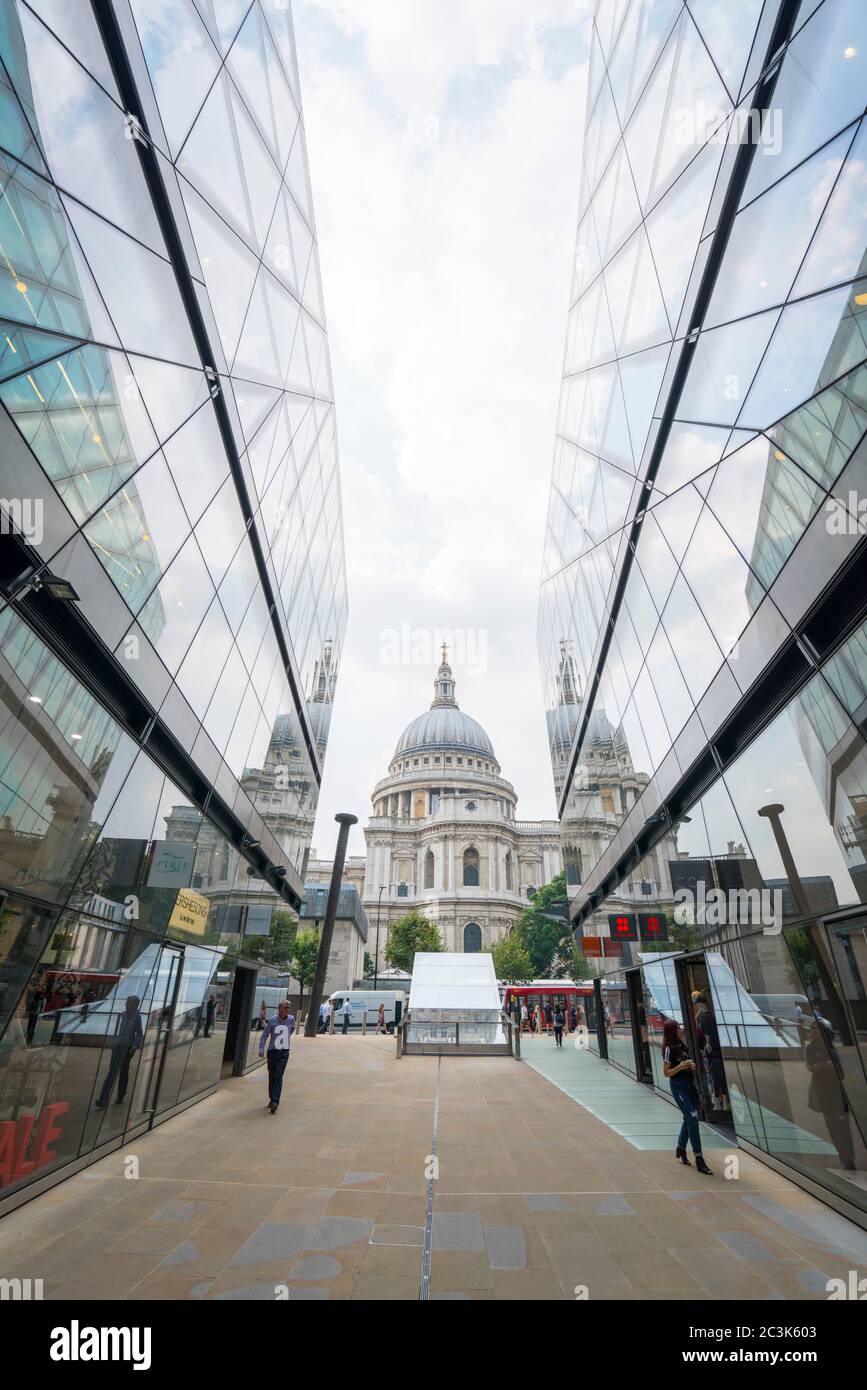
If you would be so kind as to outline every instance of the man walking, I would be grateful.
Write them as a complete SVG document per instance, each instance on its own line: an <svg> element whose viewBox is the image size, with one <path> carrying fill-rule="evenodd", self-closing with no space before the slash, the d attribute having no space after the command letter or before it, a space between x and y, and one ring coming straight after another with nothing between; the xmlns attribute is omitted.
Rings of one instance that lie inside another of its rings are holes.
<svg viewBox="0 0 867 1390"><path fill-rule="evenodd" d="M118 1020L117 1032L112 1046L110 1064L98 1098L94 1103L96 1109L105 1109L109 1103L116 1081L118 1081L118 1092L115 1105L122 1104L128 1087L130 1063L134 1052L142 1046L143 1030L138 996L130 995L125 999L125 1011Z"/></svg>
<svg viewBox="0 0 867 1390"><path fill-rule="evenodd" d="M259 1045L259 1057L264 1057L267 1046L267 1057L269 1100L269 1110L274 1115L277 1111L281 1097L283 1076L289 1057L291 1035L295 1029L295 1018L290 1014L288 1001L284 1000L279 1003L277 1014L270 1018L262 1032Z"/></svg>
<svg viewBox="0 0 867 1390"><path fill-rule="evenodd" d="M349 997L345 997L341 1011L343 1024L342 1029L343 1035L347 1034L352 1014L352 1006Z"/></svg>

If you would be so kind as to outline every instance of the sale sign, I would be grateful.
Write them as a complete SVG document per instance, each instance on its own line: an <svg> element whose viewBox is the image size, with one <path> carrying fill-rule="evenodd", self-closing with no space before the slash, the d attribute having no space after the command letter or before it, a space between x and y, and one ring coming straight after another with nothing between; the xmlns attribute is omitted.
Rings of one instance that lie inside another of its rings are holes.
<svg viewBox="0 0 867 1390"><path fill-rule="evenodd" d="M61 1136L61 1129L55 1122L69 1110L68 1103L60 1102L45 1107L39 1116L25 1116L16 1121L0 1121L0 1187L4 1187L34 1173L56 1159L56 1150L50 1146Z"/></svg>

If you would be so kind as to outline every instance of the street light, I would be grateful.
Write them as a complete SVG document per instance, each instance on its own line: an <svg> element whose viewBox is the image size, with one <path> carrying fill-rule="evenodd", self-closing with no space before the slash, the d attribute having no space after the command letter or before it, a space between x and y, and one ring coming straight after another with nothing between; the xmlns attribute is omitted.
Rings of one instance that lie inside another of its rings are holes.
<svg viewBox="0 0 867 1390"><path fill-rule="evenodd" d="M758 815L769 820L778 850L797 910L802 916L808 916L811 910L805 887L796 866L781 819L785 809L784 804L774 803L758 808Z"/></svg>
<svg viewBox="0 0 867 1390"><path fill-rule="evenodd" d="M379 940L381 909L381 901L383 892L386 891L388 885L382 885L379 891L376 932L375 953L375 964L374 991L376 991L378 983L378 962Z"/></svg>

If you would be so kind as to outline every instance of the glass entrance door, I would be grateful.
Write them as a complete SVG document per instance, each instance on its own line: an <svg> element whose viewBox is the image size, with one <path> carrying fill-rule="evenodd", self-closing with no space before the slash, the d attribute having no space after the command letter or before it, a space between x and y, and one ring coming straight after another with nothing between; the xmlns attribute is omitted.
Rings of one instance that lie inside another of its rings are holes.
<svg viewBox="0 0 867 1390"><path fill-rule="evenodd" d="M702 1104L703 1118L712 1123L734 1124L725 1073L719 1027L710 979L704 956L689 957L681 963L687 1040L696 1063L696 1085Z"/></svg>
<svg viewBox="0 0 867 1390"><path fill-rule="evenodd" d="M600 1057L607 1060L607 1036L604 1004L600 978L595 978L594 984L593 1007L596 1039Z"/></svg>
<svg viewBox="0 0 867 1390"><path fill-rule="evenodd" d="M633 970L626 973L629 1001L629 1011L633 1034L633 1043L635 1051L636 1073L638 1080L653 1085L653 1077L645 1002L640 970Z"/></svg>
<svg viewBox="0 0 867 1390"><path fill-rule="evenodd" d="M138 1070L136 1093L129 1119L130 1127L144 1119L150 1119L167 1107L166 1103L161 1104L161 1092L172 1031L172 1025L183 969L184 949L174 944L162 944L156 947L152 972L142 1004L143 1041L141 1047L142 1054Z"/></svg>

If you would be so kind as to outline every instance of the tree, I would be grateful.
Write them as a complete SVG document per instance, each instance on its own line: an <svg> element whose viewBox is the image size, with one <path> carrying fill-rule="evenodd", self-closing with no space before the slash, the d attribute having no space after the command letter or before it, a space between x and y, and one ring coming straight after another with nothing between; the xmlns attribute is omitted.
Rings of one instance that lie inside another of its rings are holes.
<svg viewBox="0 0 867 1390"><path fill-rule="evenodd" d="M572 945L571 925L567 916L556 912L568 903L564 871L537 891L530 906L526 908L513 929L517 933L522 946L529 956L534 978L549 978L554 970L561 975L571 969Z"/></svg>
<svg viewBox="0 0 867 1390"><path fill-rule="evenodd" d="M296 934L293 951L289 967L291 973L299 982L299 1017L301 1016L305 983L312 983L315 973L319 947L319 933L316 929L310 928Z"/></svg>
<svg viewBox="0 0 867 1390"><path fill-rule="evenodd" d="M365 949L364 956L363 974L365 979L373 975L374 973L375 965L374 958Z"/></svg>
<svg viewBox="0 0 867 1390"><path fill-rule="evenodd" d="M388 965L399 968L411 975L416 952L443 952L443 943L438 927L420 912L415 910L404 915L393 924L385 951L385 958Z"/></svg>
<svg viewBox="0 0 867 1390"><path fill-rule="evenodd" d="M518 936L513 931L507 938L495 944L492 950L492 956L497 979L511 983L532 979L532 963Z"/></svg>
<svg viewBox="0 0 867 1390"><path fill-rule="evenodd" d="M244 953L253 959L277 966L288 967L291 961L298 927L298 919L287 909L275 908L272 913L269 934L265 936L244 937Z"/></svg>
<svg viewBox="0 0 867 1390"><path fill-rule="evenodd" d="M574 981L591 979L600 973L599 966L588 961L575 945L572 953L571 976Z"/></svg>

